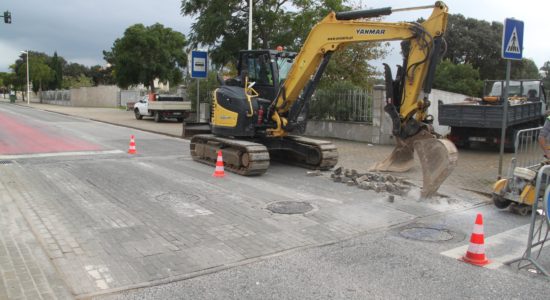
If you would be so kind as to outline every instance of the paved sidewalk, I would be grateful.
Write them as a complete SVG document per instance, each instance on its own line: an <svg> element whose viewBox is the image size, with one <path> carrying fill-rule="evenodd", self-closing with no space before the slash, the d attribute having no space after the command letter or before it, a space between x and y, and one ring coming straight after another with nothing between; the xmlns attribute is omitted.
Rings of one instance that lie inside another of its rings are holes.
<svg viewBox="0 0 550 300"><path fill-rule="evenodd" d="M40 299L69 299L73 298L38 241L29 226L7 188L0 179L0 229L0 276L0 299L27 299L31 300ZM9 165L0 164L0 177L6 177ZM10 186L18 183L8 180Z"/></svg>

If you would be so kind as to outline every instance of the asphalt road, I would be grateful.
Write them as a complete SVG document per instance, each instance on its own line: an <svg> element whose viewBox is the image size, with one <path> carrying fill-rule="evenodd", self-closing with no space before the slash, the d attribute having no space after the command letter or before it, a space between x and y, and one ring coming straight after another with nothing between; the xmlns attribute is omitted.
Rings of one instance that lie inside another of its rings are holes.
<svg viewBox="0 0 550 300"><path fill-rule="evenodd" d="M496 210L481 196L452 186L444 187L445 196L429 201L418 201L418 189L389 203L388 195L332 182L328 173L315 177L307 177L303 169L273 163L265 176L249 178L231 174L222 179L211 177L214 168L191 161L188 141L127 128L17 106L1 105L0 116L9 126L0 131L2 160L11 162L3 167L0 179L10 194L18 196L17 204L38 241L72 294L78 298L155 299L202 299L357 298L544 298L549 291L547 281L524 271L516 272L510 267L497 265L491 269L470 266L441 253L466 245L477 211L484 212L487 237L494 237L527 224L528 219ZM266 209L270 204L281 201L306 202L314 208L307 213L290 215L274 213ZM522 251L523 242L496 239L494 248L487 248L488 255L499 263L508 254ZM412 228L422 228L416 237L436 241L418 241L402 236ZM129 136L136 135L137 155L127 155Z"/></svg>

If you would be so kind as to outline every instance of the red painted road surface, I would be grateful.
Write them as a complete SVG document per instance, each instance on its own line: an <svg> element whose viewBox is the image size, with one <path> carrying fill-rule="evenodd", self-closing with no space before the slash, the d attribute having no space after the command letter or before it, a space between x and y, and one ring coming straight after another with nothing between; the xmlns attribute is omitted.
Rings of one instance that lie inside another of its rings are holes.
<svg viewBox="0 0 550 300"><path fill-rule="evenodd" d="M84 151L94 151L101 150L100 146L70 135L60 132L46 123L32 124L8 114L0 112L0 155L32 154L43 153L71 152Z"/></svg>

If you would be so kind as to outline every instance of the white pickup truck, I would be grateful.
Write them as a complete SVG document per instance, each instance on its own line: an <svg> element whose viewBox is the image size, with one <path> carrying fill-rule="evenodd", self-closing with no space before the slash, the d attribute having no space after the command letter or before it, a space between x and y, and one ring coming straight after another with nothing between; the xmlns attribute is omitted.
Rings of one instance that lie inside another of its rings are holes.
<svg viewBox="0 0 550 300"><path fill-rule="evenodd" d="M188 116L191 109L191 101L184 101L183 97L167 95L161 95L155 94L155 100L151 101L148 95L141 98L134 106L134 113L136 119L140 120L144 117L153 117L155 122L159 122L165 119L175 119L179 122L181 122Z"/></svg>

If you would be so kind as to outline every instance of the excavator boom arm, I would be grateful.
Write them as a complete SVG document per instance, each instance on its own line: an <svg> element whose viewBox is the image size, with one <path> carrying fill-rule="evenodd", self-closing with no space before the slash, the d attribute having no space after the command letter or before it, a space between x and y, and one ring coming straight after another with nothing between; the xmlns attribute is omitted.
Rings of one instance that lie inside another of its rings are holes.
<svg viewBox="0 0 550 300"><path fill-rule="evenodd" d="M401 118L407 118L417 112L419 121L424 118L423 111L423 104L419 97L427 74L431 65L430 56L432 52L434 39L442 36L445 31L447 22L447 8L443 2L435 2L431 16L422 24L403 22L396 23L367 21L361 18L384 15L391 13L391 8L387 8L364 11L357 11L336 13L332 12L312 29L301 50L297 56L284 84L284 96L280 92L276 102L276 110L279 115L283 115L291 109L308 83L317 71L327 53L338 51L347 45L352 43L403 40L410 41L410 49L407 60L409 64L405 74L405 82L406 86L399 111Z"/></svg>

